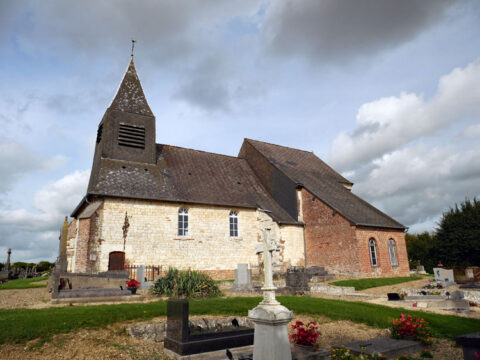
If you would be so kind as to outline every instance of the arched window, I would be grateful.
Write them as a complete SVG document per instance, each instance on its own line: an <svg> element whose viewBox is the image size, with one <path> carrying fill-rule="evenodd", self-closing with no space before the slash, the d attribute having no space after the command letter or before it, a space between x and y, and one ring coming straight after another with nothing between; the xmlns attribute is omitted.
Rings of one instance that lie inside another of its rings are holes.
<svg viewBox="0 0 480 360"><path fill-rule="evenodd" d="M178 210L178 235L181 236L187 236L188 234L188 212L186 209L182 208Z"/></svg>
<svg viewBox="0 0 480 360"><path fill-rule="evenodd" d="M371 264L372 266L376 266L378 265L376 247L376 243L374 239L372 237L369 241L369 248Z"/></svg>
<svg viewBox="0 0 480 360"><path fill-rule="evenodd" d="M396 253L396 249L395 242L393 239L389 239L388 242L388 246L391 264L393 266L398 266L398 263Z"/></svg>
<svg viewBox="0 0 480 360"><path fill-rule="evenodd" d="M234 211L231 211L229 215L230 233L230 237L238 237L238 213Z"/></svg>

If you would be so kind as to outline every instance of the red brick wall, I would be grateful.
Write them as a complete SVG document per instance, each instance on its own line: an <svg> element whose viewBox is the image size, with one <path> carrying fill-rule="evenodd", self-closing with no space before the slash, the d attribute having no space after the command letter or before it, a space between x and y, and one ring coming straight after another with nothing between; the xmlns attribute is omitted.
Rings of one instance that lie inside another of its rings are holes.
<svg viewBox="0 0 480 360"><path fill-rule="evenodd" d="M361 262L362 276L375 277L409 276L409 271L408 258L406 248L404 231L400 230L387 229L379 228L357 227L356 234L359 244L359 250ZM371 264L369 248L369 238L374 238L376 242L377 257L378 265L374 267ZM395 242L398 266L392 266L388 249L388 240L392 238Z"/></svg>
<svg viewBox="0 0 480 360"><path fill-rule="evenodd" d="M408 258L406 249L404 232L400 230L387 229L370 227L359 227L353 226L346 219L320 200L312 195L309 191L302 188L301 192L303 219L306 225L305 231L306 257L307 266L321 266L331 273L339 273L365 277L380 277L409 276ZM370 238L376 239L378 265L374 267L371 266L368 242ZM395 240L398 266L391 265L388 247L388 239Z"/></svg>
<svg viewBox="0 0 480 360"><path fill-rule="evenodd" d="M332 273L347 273L356 274L361 272L360 262L358 256L358 252L355 229L348 221L306 190L302 189L301 191L303 219L306 225L305 232L306 254L306 266L321 266Z"/></svg>

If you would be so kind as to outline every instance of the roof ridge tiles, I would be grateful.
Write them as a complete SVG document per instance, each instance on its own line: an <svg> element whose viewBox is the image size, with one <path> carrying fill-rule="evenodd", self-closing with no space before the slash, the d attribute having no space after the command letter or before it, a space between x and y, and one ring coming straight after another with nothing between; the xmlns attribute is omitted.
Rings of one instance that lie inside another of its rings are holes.
<svg viewBox="0 0 480 360"><path fill-rule="evenodd" d="M227 157L239 160L245 160L237 157L237 156L222 154L208 151L195 149L189 148L173 145L165 144L161 144L157 143L156 145L160 146L164 146L172 148L176 148L186 150L203 153L213 155Z"/></svg>
<svg viewBox="0 0 480 360"><path fill-rule="evenodd" d="M312 151L305 150L291 147L287 146L280 145L263 141L253 139L245 138L244 139L245 141L261 143L275 146L289 149L297 151L300 151L313 154L315 153Z"/></svg>

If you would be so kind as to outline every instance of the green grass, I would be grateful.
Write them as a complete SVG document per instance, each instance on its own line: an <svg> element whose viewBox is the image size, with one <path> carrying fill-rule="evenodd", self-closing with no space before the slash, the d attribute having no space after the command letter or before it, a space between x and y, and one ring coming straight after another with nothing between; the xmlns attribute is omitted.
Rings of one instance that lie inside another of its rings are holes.
<svg viewBox="0 0 480 360"><path fill-rule="evenodd" d="M23 279L11 280L5 283L0 284L0 290L19 289L37 288L41 288L46 287L46 284L36 284L36 282L44 281L48 281L48 277L40 277L38 278L31 278Z"/></svg>
<svg viewBox="0 0 480 360"><path fill-rule="evenodd" d="M57 308L0 310L0 343L23 343L30 340L37 339L44 341L49 340L54 334L71 332L81 328L92 328L103 327L115 323L133 319L146 320L166 314L166 302L160 301L151 303L65 307ZM297 314L305 314L313 316L324 316L334 320L349 320L381 328L388 328L394 318L399 317L402 312L423 318L430 322L434 336L452 338L459 335L477 331L480 327L480 320L464 318L451 315L444 315L414 311L366 303L304 297L280 296L279 301ZM190 300L190 314L232 315L246 316L249 310L256 306L262 298L259 297L215 298Z"/></svg>
<svg viewBox="0 0 480 360"><path fill-rule="evenodd" d="M236 280L232 279L227 279L223 280L214 280L215 283L218 284L226 282L233 282Z"/></svg>
<svg viewBox="0 0 480 360"><path fill-rule="evenodd" d="M422 279L422 276L414 276L410 277L405 277L383 278L372 278L360 279L344 280L332 282L328 283L336 286L342 286L355 287L356 291L377 287L391 285L413 281Z"/></svg>

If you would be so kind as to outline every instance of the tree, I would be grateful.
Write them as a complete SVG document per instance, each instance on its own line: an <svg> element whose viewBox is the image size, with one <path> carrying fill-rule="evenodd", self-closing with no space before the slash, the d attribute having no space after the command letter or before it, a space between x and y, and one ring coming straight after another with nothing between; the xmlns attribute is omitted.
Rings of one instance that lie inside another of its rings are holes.
<svg viewBox="0 0 480 360"><path fill-rule="evenodd" d="M435 250L436 236L427 232L424 232L420 234L411 234L407 233L405 237L410 267L411 269L415 269L417 265L423 265L428 273L433 273L433 268L437 265L438 261L436 261Z"/></svg>
<svg viewBox="0 0 480 360"><path fill-rule="evenodd" d="M436 232L436 241L435 250L437 259L444 265L449 266L463 267L472 266L480 266L480 201L474 198L473 201L467 199L458 206L457 204L444 213L440 221L439 226Z"/></svg>

